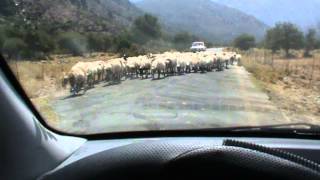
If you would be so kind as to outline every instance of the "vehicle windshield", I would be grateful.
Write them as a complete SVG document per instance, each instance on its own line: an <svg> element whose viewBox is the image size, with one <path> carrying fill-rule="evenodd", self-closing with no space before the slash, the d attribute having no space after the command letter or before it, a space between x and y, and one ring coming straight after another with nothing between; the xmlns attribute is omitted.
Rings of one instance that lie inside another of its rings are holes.
<svg viewBox="0 0 320 180"><path fill-rule="evenodd" d="M262 0L256 1L244 0L51 0L0 0L0 49L3 56L35 107L49 126L61 132L85 135L108 133L147 131L201 130L211 128L215 128L271 126L279 124L302 123L320 125L320 2L316 0L301 1L291 0ZM206 47L191 48L205 45Z"/></svg>
<svg viewBox="0 0 320 180"><path fill-rule="evenodd" d="M193 43L192 46L204 46L204 43Z"/></svg>

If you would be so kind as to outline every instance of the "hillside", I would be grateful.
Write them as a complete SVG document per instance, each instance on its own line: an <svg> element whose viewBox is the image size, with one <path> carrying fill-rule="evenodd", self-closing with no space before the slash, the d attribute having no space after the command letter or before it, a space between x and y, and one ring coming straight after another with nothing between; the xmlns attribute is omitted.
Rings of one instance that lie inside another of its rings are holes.
<svg viewBox="0 0 320 180"><path fill-rule="evenodd" d="M189 31L196 35L207 39L215 43L222 43L229 42L242 33L247 33L255 35L259 39L263 36L267 26L262 23L253 17L232 8L215 3L209 0L144 0L136 3L137 7L158 17L167 28L171 32L175 33L181 31Z"/></svg>
<svg viewBox="0 0 320 180"><path fill-rule="evenodd" d="M311 27L317 26L320 21L320 10L319 12L320 4L320 0L309 0L305 1L291 0L258 0L254 1L250 0L212 0L214 1L236 9L240 10L256 17L256 18L269 25L272 26L277 22L282 21L289 21L296 24L304 29Z"/></svg>
<svg viewBox="0 0 320 180"><path fill-rule="evenodd" d="M132 27L134 20L144 14L141 10L127 0L23 0L17 1L17 5L11 0L1 0L0 5L0 52L8 59L15 59L20 58L36 60L50 58L50 54L60 54L83 55L89 52L118 52L122 50L127 50L128 54L138 52L138 48L130 48L134 42L129 42L128 32Z"/></svg>
<svg viewBox="0 0 320 180"><path fill-rule="evenodd" d="M90 12L95 14L98 16L105 18L109 21L114 21L120 24L121 25L127 26L131 24L134 19L138 16L143 15L143 12L134 5L127 0L87 0L88 6L88 8Z"/></svg>
<svg viewBox="0 0 320 180"><path fill-rule="evenodd" d="M50 24L51 28L72 30L82 32L108 32L112 34L119 32L125 27L131 24L134 18L142 14L142 12L127 0L43 0L39 1L35 0L23 0L19 10L25 9L25 15L28 19L41 24ZM11 3L2 3L8 7L3 6L2 8L8 11L18 10L13 8ZM2 15L9 15L15 13L9 12L5 12L7 13ZM9 0L5 0L4 2L9 2Z"/></svg>

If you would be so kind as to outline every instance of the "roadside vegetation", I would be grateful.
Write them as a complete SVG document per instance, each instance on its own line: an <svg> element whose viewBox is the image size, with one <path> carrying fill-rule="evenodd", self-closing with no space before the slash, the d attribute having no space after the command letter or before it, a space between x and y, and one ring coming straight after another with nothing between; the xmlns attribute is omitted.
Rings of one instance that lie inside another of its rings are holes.
<svg viewBox="0 0 320 180"><path fill-rule="evenodd" d="M252 49L251 51L244 53L242 63L247 70L252 73L258 85L268 94L271 101L293 122L304 122L319 123L320 109L320 51L312 51L313 57L307 58L303 57L304 51L302 50L296 50L291 52L296 56L293 58L285 58L285 52L270 53L270 51L262 49Z"/></svg>
<svg viewBox="0 0 320 180"><path fill-rule="evenodd" d="M175 35L168 34L164 32L157 18L149 14L144 14L134 19L131 25L118 32L112 33L95 30L82 31L80 28L78 31L66 24L49 24L39 19L37 13L26 14L21 12L24 11L16 7L7 13L0 15L0 50L7 60L30 60L34 61L43 60L51 60L53 55L62 54L68 54L74 56L81 56L95 52L124 54L131 56L141 55L152 52L162 52L172 49L187 50L193 40L201 40L188 32L179 32Z"/></svg>
<svg viewBox="0 0 320 180"><path fill-rule="evenodd" d="M243 55L241 63L254 77L257 81L258 85L262 87L268 94L270 98L289 119L294 122L312 122L319 123L320 109L320 60L319 41L315 29L311 29L304 33L299 30L294 24L288 23L280 23L267 31L264 41L256 44L249 49L243 45L247 44L248 38L241 40L241 43L234 43L235 47L241 51Z"/></svg>

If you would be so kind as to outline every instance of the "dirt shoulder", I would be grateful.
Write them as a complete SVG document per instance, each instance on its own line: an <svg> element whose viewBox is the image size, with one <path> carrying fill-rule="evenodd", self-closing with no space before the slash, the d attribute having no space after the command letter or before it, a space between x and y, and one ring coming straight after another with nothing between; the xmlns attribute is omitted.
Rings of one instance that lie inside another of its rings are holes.
<svg viewBox="0 0 320 180"><path fill-rule="evenodd" d="M320 122L320 58L316 58L314 62L312 58L310 59L297 58L295 59L275 59L273 68L269 63L260 61L249 56L245 56L243 62L245 67L253 76L255 83L263 89L268 95L271 101L275 104L288 120L293 123L304 122L319 124Z"/></svg>
<svg viewBox="0 0 320 180"><path fill-rule="evenodd" d="M270 100L276 104L292 122L307 122L319 124L320 120L320 95L319 91L317 91L303 87L300 85L295 83L290 77L286 77L284 81L278 81L277 83L273 84L268 83L264 83L264 86L270 98Z"/></svg>

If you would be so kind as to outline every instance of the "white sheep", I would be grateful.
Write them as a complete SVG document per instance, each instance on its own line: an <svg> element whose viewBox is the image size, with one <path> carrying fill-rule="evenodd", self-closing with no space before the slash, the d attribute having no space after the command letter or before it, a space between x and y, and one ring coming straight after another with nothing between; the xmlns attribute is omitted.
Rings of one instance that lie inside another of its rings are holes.
<svg viewBox="0 0 320 180"><path fill-rule="evenodd" d="M136 78L138 77L138 72L140 65L140 59L137 57L129 57L127 60L126 67L128 75L128 77L129 75L132 79L135 74Z"/></svg>
<svg viewBox="0 0 320 180"><path fill-rule="evenodd" d="M177 61L177 72L179 75L185 73L186 71L187 64L188 64L186 59L187 59L185 55L182 53L176 55Z"/></svg>
<svg viewBox="0 0 320 180"><path fill-rule="evenodd" d="M238 65L241 66L242 65L241 62L242 57L241 54L236 54L235 60L236 60Z"/></svg>
<svg viewBox="0 0 320 180"><path fill-rule="evenodd" d="M168 52L164 54L166 58L166 71L168 74L175 75L175 74L177 71L177 53L173 52Z"/></svg>
<svg viewBox="0 0 320 180"><path fill-rule="evenodd" d="M86 65L88 64L81 62L77 62L79 63L75 64L64 78L63 83L63 87L67 87L66 86L69 82L70 86L70 92L74 95L78 94L82 89L83 87L84 89L84 93L86 90L85 85L88 77L86 71L85 73Z"/></svg>
<svg viewBox="0 0 320 180"><path fill-rule="evenodd" d="M98 82L99 82L103 80L104 79L105 69L105 65L104 61L94 61L93 63L92 61L93 68L96 69L97 74L95 75L97 75L97 79L94 79Z"/></svg>
<svg viewBox="0 0 320 180"><path fill-rule="evenodd" d="M111 68L111 78L109 77L111 81L116 82L121 82L121 80L123 73L124 66L123 59L121 58L116 58L118 59L113 59L109 61L108 60L108 64L110 64Z"/></svg>
<svg viewBox="0 0 320 180"><path fill-rule="evenodd" d="M149 74L150 74L151 68L151 63L153 59L149 58L146 56L139 56L138 58L140 59L139 66L140 66L139 69L141 78L144 78L144 74L146 79L147 79Z"/></svg>
<svg viewBox="0 0 320 180"><path fill-rule="evenodd" d="M160 79L161 72L165 78L166 74L166 58L162 56L157 56L156 55L155 60L152 61L151 66L152 78L154 79L155 72L156 73L158 73L158 79Z"/></svg>

